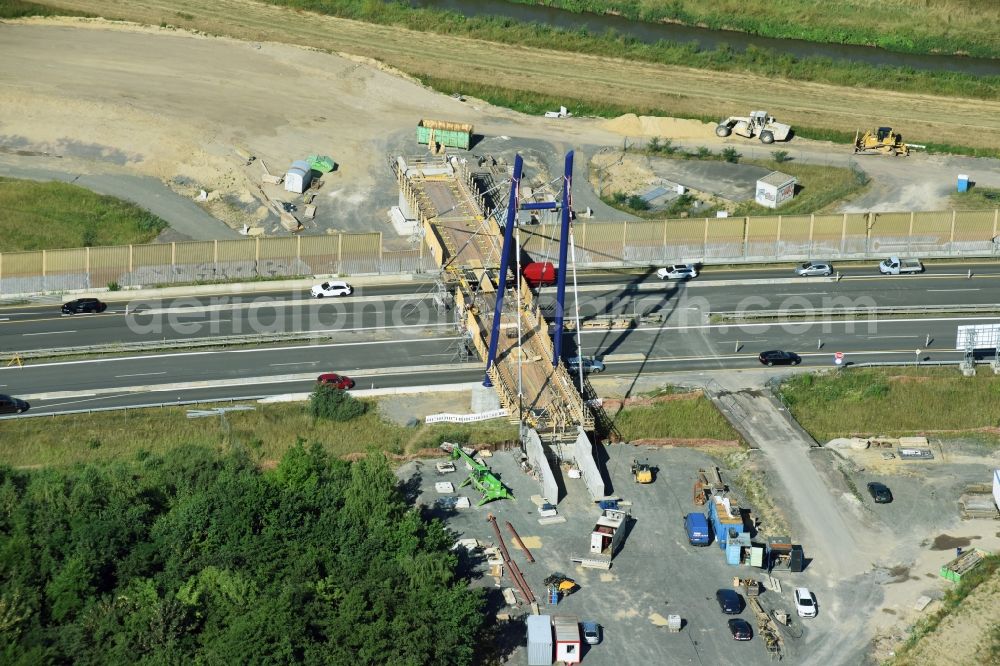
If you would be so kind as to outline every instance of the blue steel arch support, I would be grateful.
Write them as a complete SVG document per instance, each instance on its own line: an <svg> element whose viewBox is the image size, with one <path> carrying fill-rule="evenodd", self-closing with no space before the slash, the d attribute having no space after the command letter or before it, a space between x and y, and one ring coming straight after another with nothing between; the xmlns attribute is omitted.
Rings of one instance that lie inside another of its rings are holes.
<svg viewBox="0 0 1000 666"><path fill-rule="evenodd" d="M566 153L562 198L561 235L560 237L555 319L555 326L553 344L554 353L552 361L553 367L557 367L560 362L564 323L566 279L568 271L567 261L569 232L571 213L571 197L573 162L574 151Z"/></svg>
<svg viewBox="0 0 1000 666"><path fill-rule="evenodd" d="M507 211L507 216L503 244L501 249L500 272L493 321L489 341L488 356L486 360L486 372L482 386L489 387L493 386L488 371L495 362L504 297L506 290L510 256L513 252L513 229L516 223L519 199L519 186L523 165L523 159L518 153L515 157L513 174ZM521 287L518 280L516 287Z"/></svg>

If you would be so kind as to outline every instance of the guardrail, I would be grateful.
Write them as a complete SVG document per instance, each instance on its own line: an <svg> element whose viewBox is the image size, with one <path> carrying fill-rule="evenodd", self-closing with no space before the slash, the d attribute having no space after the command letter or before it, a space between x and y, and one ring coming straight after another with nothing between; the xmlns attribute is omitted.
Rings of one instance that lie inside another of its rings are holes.
<svg viewBox="0 0 1000 666"><path fill-rule="evenodd" d="M0 416L0 420L50 417L51 418L77 414L85 414L136 409L150 409L205 404L235 403L240 401L259 400L268 396L257 395L249 396L226 398L186 400L170 402L122 406L99 407L55 412L48 412L34 413L30 410L19 415Z"/></svg>
<svg viewBox="0 0 1000 666"><path fill-rule="evenodd" d="M725 311L710 313L709 317L714 321L744 321L764 319L819 318L825 317L866 315L873 318L883 315L922 314L969 314L1000 313L1000 304L984 304L982 305L897 306L847 307L815 308L794 308L775 310Z"/></svg>
<svg viewBox="0 0 1000 666"><path fill-rule="evenodd" d="M156 350L235 346L276 342L290 342L306 340L331 340L333 335L345 331L308 331L267 334L252 334L228 336L218 336L197 338L165 339L149 341L119 342L88 346L40 349L6 353L0 360L8 362L30 359L85 355L96 355ZM454 323L446 322L439 324L426 324L427 328L453 327Z"/></svg>

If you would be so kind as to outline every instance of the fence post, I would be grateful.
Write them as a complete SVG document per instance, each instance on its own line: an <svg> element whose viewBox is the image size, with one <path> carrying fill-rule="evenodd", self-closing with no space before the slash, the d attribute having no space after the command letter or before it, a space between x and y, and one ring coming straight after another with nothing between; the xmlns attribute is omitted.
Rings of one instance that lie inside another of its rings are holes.
<svg viewBox="0 0 1000 666"><path fill-rule="evenodd" d="M870 252L871 231L877 218L877 214L872 212L866 213L866 228L865 251L866 259Z"/></svg>
<svg viewBox="0 0 1000 666"><path fill-rule="evenodd" d="M129 243L128 249L129 247L128 258L128 271L130 275L130 282L131 280L131 275L133 272L134 258L133 245Z"/></svg>
<svg viewBox="0 0 1000 666"><path fill-rule="evenodd" d="M379 251L378 258L379 256L378 265L378 273L383 274L384 251L382 240L382 232L378 232L378 241Z"/></svg>
<svg viewBox="0 0 1000 666"><path fill-rule="evenodd" d="M814 232L815 214L810 214L809 240L809 256L812 257L813 256L814 242Z"/></svg>
<svg viewBox="0 0 1000 666"><path fill-rule="evenodd" d="M998 223L998 219L1000 219L1000 208L995 209L994 217L993 230L993 234L991 240L997 236Z"/></svg>
<svg viewBox="0 0 1000 666"><path fill-rule="evenodd" d="M743 222L744 222L743 237L743 257L746 258L749 253L749 235L750 217L744 217ZM707 217L706 219L706 225L707 223Z"/></svg>
<svg viewBox="0 0 1000 666"><path fill-rule="evenodd" d="M956 212L954 209L952 212L951 228L949 246L949 253L952 254L954 253L954 244L956 224Z"/></svg>
<svg viewBox="0 0 1000 666"><path fill-rule="evenodd" d="M296 247L296 259L298 264L301 264L301 246L302 236L297 234L296 239L297 240ZM295 270L299 270L298 265Z"/></svg>
<svg viewBox="0 0 1000 666"><path fill-rule="evenodd" d="M254 237L255 245L255 263L259 263L260 259L260 237ZM258 271L259 274L259 268Z"/></svg>
<svg viewBox="0 0 1000 666"><path fill-rule="evenodd" d="M91 288L90 263L90 247L85 247L85 266L86 284L88 289Z"/></svg>
<svg viewBox="0 0 1000 666"><path fill-rule="evenodd" d="M846 249L846 231L848 216L847 212L843 214L842 227L841 252L841 256L845 255Z"/></svg>
<svg viewBox="0 0 1000 666"><path fill-rule="evenodd" d="M337 259L337 269L336 273L342 272L342 247L343 233L338 233Z"/></svg>
<svg viewBox="0 0 1000 666"><path fill-rule="evenodd" d="M623 223L623 230L621 250L620 256L623 263L625 262L625 252L627 232L627 219Z"/></svg>
<svg viewBox="0 0 1000 666"><path fill-rule="evenodd" d="M213 240L213 272L217 277L218 273L218 240Z"/></svg>
<svg viewBox="0 0 1000 666"><path fill-rule="evenodd" d="M708 230L708 226L709 218L704 218L703 243L703 250L702 257L707 259L707 250ZM744 218L744 223L746 223L746 218Z"/></svg>
<svg viewBox="0 0 1000 666"><path fill-rule="evenodd" d="M176 242L171 242L171 280L172 282L177 273L176 258Z"/></svg>

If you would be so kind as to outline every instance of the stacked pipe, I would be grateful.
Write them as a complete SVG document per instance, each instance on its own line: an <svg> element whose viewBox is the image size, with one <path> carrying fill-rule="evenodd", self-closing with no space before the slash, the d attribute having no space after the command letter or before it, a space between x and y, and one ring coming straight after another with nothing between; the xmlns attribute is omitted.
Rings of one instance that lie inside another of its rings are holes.
<svg viewBox="0 0 1000 666"><path fill-rule="evenodd" d="M517 566L515 562L511 559L495 517L491 512L487 517L493 528L504 563L509 576L521 592L527 603L535 603L535 598L531 590Z"/></svg>

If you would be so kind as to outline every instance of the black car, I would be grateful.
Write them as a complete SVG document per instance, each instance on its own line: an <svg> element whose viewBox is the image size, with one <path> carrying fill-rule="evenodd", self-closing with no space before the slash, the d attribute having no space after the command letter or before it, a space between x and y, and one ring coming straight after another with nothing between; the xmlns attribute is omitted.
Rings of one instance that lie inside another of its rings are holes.
<svg viewBox="0 0 1000 666"><path fill-rule="evenodd" d="M747 621L737 618L728 620L729 629L735 641L748 641L752 639L753 633L751 626Z"/></svg>
<svg viewBox="0 0 1000 666"><path fill-rule="evenodd" d="M19 399L6 395L0 394L0 414L21 413L29 409L29 403Z"/></svg>
<svg viewBox="0 0 1000 666"><path fill-rule="evenodd" d="M797 354L780 350L772 350L761 352L758 357L759 361L766 366L783 365L797 365L801 363L801 359Z"/></svg>
<svg viewBox="0 0 1000 666"><path fill-rule="evenodd" d="M877 482L869 482L867 486L868 491L876 503L890 503L894 500L892 494L889 488L884 484Z"/></svg>
<svg viewBox="0 0 1000 666"><path fill-rule="evenodd" d="M62 313L67 314L92 313L98 313L103 312L107 309L107 305L98 299L94 298L81 298L63 304L62 309Z"/></svg>
<svg viewBox="0 0 1000 666"><path fill-rule="evenodd" d="M743 599L740 594L731 589L719 589L716 594L716 598L723 613L732 615L741 613L743 609Z"/></svg>

